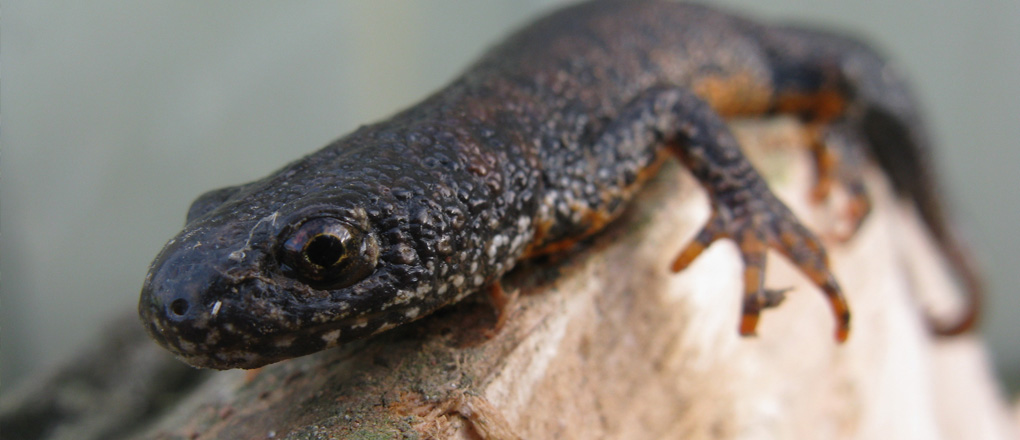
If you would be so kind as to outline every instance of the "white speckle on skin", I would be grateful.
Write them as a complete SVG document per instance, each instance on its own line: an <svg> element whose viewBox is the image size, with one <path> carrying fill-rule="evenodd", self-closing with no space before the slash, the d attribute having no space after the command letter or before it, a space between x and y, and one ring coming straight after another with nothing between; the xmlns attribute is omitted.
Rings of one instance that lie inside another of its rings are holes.
<svg viewBox="0 0 1020 440"><path fill-rule="evenodd" d="M489 246L487 250L487 255L491 258L489 259L494 259L498 251L498 248L506 241L506 237L502 235L496 235L493 239Z"/></svg>
<svg viewBox="0 0 1020 440"><path fill-rule="evenodd" d="M448 289L448 285L446 284L442 284L437 290L437 294L440 295L441 295L445 294Z"/></svg>
<svg viewBox="0 0 1020 440"><path fill-rule="evenodd" d="M211 316L216 316L220 310L220 309L222 305L222 301L216 301L213 306L211 312Z"/></svg>
<svg viewBox="0 0 1020 440"><path fill-rule="evenodd" d="M451 280L455 287L459 287L463 285L464 281L464 277L463 276L458 274L451 278L453 279Z"/></svg>
<svg viewBox="0 0 1020 440"><path fill-rule="evenodd" d="M182 340L179 341L179 346L181 350L182 351L190 353L195 351L195 344L188 341Z"/></svg>
<svg viewBox="0 0 1020 440"><path fill-rule="evenodd" d="M412 319L416 318L419 314L420 313L420 309L416 307L406 310L405 315L407 318Z"/></svg>
<svg viewBox="0 0 1020 440"><path fill-rule="evenodd" d="M392 306L404 304L408 303L414 298L414 294L410 291L406 290L399 290L390 301L386 302L382 307L382 311Z"/></svg>
<svg viewBox="0 0 1020 440"><path fill-rule="evenodd" d="M524 239L524 235L517 235L512 241L510 247L510 253L516 253L520 248L523 243Z"/></svg>
<svg viewBox="0 0 1020 440"><path fill-rule="evenodd" d="M428 284L422 284L416 289L416 293L418 297L423 297L427 294L432 290L430 285Z"/></svg>
<svg viewBox="0 0 1020 440"><path fill-rule="evenodd" d="M207 345L213 345L217 343L220 339L220 334L218 330L214 328L209 331L206 336L204 343Z"/></svg>
<svg viewBox="0 0 1020 440"><path fill-rule="evenodd" d="M530 226L531 220L528 216L523 216L518 219L518 228L521 232L525 230Z"/></svg>
<svg viewBox="0 0 1020 440"><path fill-rule="evenodd" d="M328 344L332 344L337 341L341 333L341 329L337 329L326 333L322 335L322 340Z"/></svg>
<svg viewBox="0 0 1020 440"><path fill-rule="evenodd" d="M481 285L484 281L484 278L480 275L475 275L473 281L474 285L479 286L477 285Z"/></svg>
<svg viewBox="0 0 1020 440"><path fill-rule="evenodd" d="M295 339L294 337L286 337L278 339L273 343L277 347L288 347L292 345Z"/></svg>

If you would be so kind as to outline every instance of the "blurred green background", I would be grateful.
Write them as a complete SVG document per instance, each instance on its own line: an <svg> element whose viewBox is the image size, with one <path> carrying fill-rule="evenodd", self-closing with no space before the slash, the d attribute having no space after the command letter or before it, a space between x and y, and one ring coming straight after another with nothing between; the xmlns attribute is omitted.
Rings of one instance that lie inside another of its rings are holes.
<svg viewBox="0 0 1020 440"><path fill-rule="evenodd" d="M2 342L0 380L5 390L86 346L110 317L134 308L146 267L165 241L180 229L190 200L206 190L256 179L354 129L406 107L446 83L489 46L539 14L565 2L546 0L490 2L439 1L307 2L248 1L242 2L121 1L57 2L10 0L3 3L0 97L2 116L0 250ZM946 192L990 279L991 294L984 329L1000 372L1015 388L1020 378L1020 322L1011 315L1020 308L1019 238L1015 231L1020 215L1020 82L1020 3L1014 0L956 1L838 2L734 0L714 2L765 20L794 20L834 29L851 29L876 43L908 72L930 118Z"/></svg>

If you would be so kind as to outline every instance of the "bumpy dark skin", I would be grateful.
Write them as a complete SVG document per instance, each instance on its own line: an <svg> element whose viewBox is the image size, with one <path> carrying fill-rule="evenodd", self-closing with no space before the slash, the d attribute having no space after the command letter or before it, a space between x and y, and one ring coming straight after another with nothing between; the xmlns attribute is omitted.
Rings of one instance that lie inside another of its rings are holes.
<svg viewBox="0 0 1020 440"><path fill-rule="evenodd" d="M765 251L771 246L790 258L826 295L836 318L836 338L842 342L849 332L849 310L829 270L822 245L773 194L741 152L723 117L791 112L820 127L845 126L864 132L897 187L915 199L939 240L951 247L923 159L926 146L907 89L872 50L848 39L796 29L763 26L701 6L653 2L593 2L561 10L525 28L494 49L449 86L389 120L359 130L261 180L205 194L191 207L186 228L157 256L146 279L139 306L142 321L154 339L191 365L214 368L252 368L328 348L408 322L495 283L522 258L565 249L609 223L663 160L672 155L688 167L709 193L714 214L673 267L680 271L716 238L731 238L738 243L746 266L742 334L753 334L760 310L778 303L779 294L763 289ZM857 191L852 216L863 218L868 206L856 171L831 159L842 156L819 142L820 198L833 180Z"/></svg>

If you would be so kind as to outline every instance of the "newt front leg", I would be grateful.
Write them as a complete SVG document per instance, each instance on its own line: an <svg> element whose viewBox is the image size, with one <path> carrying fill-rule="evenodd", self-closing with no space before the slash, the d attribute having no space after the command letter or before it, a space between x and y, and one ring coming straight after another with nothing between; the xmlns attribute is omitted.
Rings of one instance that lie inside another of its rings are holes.
<svg viewBox="0 0 1020 440"><path fill-rule="evenodd" d="M693 174L708 192L712 205L712 215L705 226L675 260L673 270L682 270L716 239L729 238L737 242L744 265L744 295L740 334L754 335L761 310L777 303L781 296L764 288L764 280L766 253L769 248L775 249L791 260L826 296L836 320L835 339L845 341L849 333L850 310L829 268L826 253L820 242L771 191L764 180L742 153L735 138L721 118L705 102L689 91L681 88L663 87L650 90L634 101L606 131L600 142L611 141L634 145L659 142L665 144Z"/></svg>

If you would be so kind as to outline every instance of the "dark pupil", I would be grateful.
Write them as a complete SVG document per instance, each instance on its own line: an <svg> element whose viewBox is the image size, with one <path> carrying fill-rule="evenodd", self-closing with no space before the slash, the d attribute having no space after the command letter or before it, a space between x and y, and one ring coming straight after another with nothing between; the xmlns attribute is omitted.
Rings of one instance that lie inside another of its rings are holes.
<svg viewBox="0 0 1020 440"><path fill-rule="evenodd" d="M333 266L343 258L345 251L342 241L338 237L331 235L318 235L309 242L305 249L305 255L308 261L313 264L320 267L327 268Z"/></svg>

